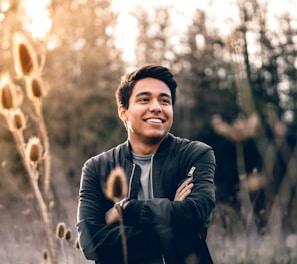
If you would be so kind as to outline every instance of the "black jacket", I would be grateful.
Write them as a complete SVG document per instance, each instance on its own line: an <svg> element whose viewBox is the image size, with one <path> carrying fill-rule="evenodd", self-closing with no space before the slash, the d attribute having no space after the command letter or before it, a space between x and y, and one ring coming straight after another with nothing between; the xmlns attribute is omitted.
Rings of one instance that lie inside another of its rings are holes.
<svg viewBox="0 0 297 264"><path fill-rule="evenodd" d="M215 159L213 150L207 145L201 142L187 140L168 134L161 144L154 156L152 168L153 194L154 198L147 201L141 201L137 199L141 171L139 167L133 163L128 141L108 151L89 159L83 167L82 172L78 210L78 221L77 226L81 250L86 258L101 264L118 264L123 263L120 232L118 225L106 225L105 220L105 212L112 207L113 203L105 197L103 190L104 183L111 170L117 166L121 166L125 170L129 183L129 195L130 201L124 211L125 230L128 252L129 264L154 263L153 259L157 259L163 256L168 264L197 263L212 263L205 241L207 230L211 217L212 211L215 206L215 187L214 183ZM189 173L193 176L194 188L184 201L173 201L177 189L180 183L187 178Z"/></svg>

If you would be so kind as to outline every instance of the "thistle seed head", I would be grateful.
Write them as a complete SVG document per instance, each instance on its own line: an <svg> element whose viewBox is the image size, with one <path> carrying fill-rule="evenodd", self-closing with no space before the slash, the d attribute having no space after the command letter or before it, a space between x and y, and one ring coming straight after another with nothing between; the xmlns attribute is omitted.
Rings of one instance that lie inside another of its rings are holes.
<svg viewBox="0 0 297 264"><path fill-rule="evenodd" d="M1 87L1 105L3 109L7 109L8 110L12 109L14 105L13 102L13 92L11 86L8 84L4 85L6 86Z"/></svg>
<svg viewBox="0 0 297 264"><path fill-rule="evenodd" d="M29 99L34 100L41 99L46 95L46 91L42 78L38 77L27 78L26 89L27 87L27 95Z"/></svg>
<svg viewBox="0 0 297 264"><path fill-rule="evenodd" d="M23 99L23 95L22 90L19 86L15 85L8 74L2 74L0 77L0 112L5 112L10 111L16 108L21 105Z"/></svg>
<svg viewBox="0 0 297 264"><path fill-rule="evenodd" d="M16 110L10 112L10 113L8 121L10 131L23 131L26 127L26 120L24 114L20 109L16 109Z"/></svg>
<svg viewBox="0 0 297 264"><path fill-rule="evenodd" d="M71 230L69 229L67 229L64 235L65 240L68 241L71 239Z"/></svg>
<svg viewBox="0 0 297 264"><path fill-rule="evenodd" d="M56 237L59 239L65 238L64 237L66 230L66 226L64 222L60 222L60 224L59 222L56 228Z"/></svg>
<svg viewBox="0 0 297 264"><path fill-rule="evenodd" d="M124 171L121 167L116 167L116 168L112 170L107 179L105 191L107 198L115 202L117 202L127 195L128 191L127 177Z"/></svg>
<svg viewBox="0 0 297 264"><path fill-rule="evenodd" d="M41 144L39 138L35 137L31 137L33 138L30 138L26 148L26 152L27 156L31 162L35 164L39 162L42 158L42 153L43 149Z"/></svg>
<svg viewBox="0 0 297 264"><path fill-rule="evenodd" d="M20 34L16 34L14 37L14 53L15 67L17 74L21 77L25 77L29 76L33 73L38 71L38 67L37 63L36 54L28 41L24 36Z"/></svg>
<svg viewBox="0 0 297 264"><path fill-rule="evenodd" d="M259 119L257 115L252 113L249 117L245 118L241 118L236 120L231 124L229 124L223 121L221 117L217 115L213 116L212 120L212 124L214 128L215 131L219 134L233 141L234 142L241 142L249 138L250 138L254 137L257 131L257 129L259 125Z"/></svg>
<svg viewBox="0 0 297 264"><path fill-rule="evenodd" d="M9 111L17 107L21 104L22 100L22 92L20 87L15 85L8 74L2 74L0 77L0 110L1 112L5 111Z"/></svg>
<svg viewBox="0 0 297 264"><path fill-rule="evenodd" d="M46 260L48 259L48 254L46 250L44 250L43 253L43 259Z"/></svg>
<svg viewBox="0 0 297 264"><path fill-rule="evenodd" d="M80 249L79 241L77 237L74 242L74 245L73 245L75 249Z"/></svg>

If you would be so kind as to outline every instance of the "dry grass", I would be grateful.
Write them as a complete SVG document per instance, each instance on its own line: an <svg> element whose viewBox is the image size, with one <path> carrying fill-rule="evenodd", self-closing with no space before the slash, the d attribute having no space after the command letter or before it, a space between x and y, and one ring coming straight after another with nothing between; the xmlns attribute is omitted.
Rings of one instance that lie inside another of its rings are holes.
<svg viewBox="0 0 297 264"><path fill-rule="evenodd" d="M44 237L43 226L36 208L34 197L28 192L18 189L13 182L9 183L5 182L6 186L12 187L9 192L2 189L0 189L0 196L1 200L0 209L0 230L1 236L0 257L1 263L10 264L34 264L49 263L44 260L44 253L47 246L46 238ZM75 226L71 226L72 236L71 238L60 243L59 239L56 239L57 252L59 264L76 264L90 263L84 259L80 251L74 247L76 236ZM71 212L74 218L75 220L75 212ZM55 215L55 219L59 219L59 215ZM1 186L3 182L1 179Z"/></svg>
<svg viewBox="0 0 297 264"><path fill-rule="evenodd" d="M282 233L280 237L276 237L272 234L268 233L261 235L257 232L247 232L247 229L244 223L245 221L237 211L226 205L220 204L215 210L214 217L208 233L208 244L214 260L214 263L221 264L227 263L230 264L268 264L275 263L290 264L297 263L297 234L288 234Z"/></svg>

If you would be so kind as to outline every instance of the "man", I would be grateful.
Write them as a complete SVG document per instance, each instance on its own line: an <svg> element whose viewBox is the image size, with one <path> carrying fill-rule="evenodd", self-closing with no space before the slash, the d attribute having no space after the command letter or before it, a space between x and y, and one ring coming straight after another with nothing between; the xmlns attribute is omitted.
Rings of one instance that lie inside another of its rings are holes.
<svg viewBox="0 0 297 264"><path fill-rule="evenodd" d="M101 264L119 264L124 262L119 222L120 214L112 201L106 197L105 188L107 177L114 168L119 167L124 169L129 184L128 195L120 203L122 209L129 264L196 263L212 263L205 239L213 208L215 207L215 188L214 184L215 162L214 152L211 147L201 142L175 137L170 132L173 120L173 108L176 98L176 83L171 73L167 68L157 65L148 64L141 67L129 74L124 75L116 93L119 117L126 126L128 137L127 141L106 152L91 158L85 163L82 172L78 210L78 221L77 225L81 250L86 258Z"/></svg>

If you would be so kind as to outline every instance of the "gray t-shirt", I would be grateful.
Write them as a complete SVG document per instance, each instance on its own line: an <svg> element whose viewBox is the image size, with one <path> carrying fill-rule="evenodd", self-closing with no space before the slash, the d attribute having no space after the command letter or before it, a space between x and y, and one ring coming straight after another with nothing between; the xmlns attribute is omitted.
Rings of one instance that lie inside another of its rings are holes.
<svg viewBox="0 0 297 264"><path fill-rule="evenodd" d="M140 187L138 194L138 200L147 200L151 198L153 198L152 188L151 171L151 167L153 156L153 154L147 155L137 155L134 153L132 153L134 163L140 166L141 170Z"/></svg>

